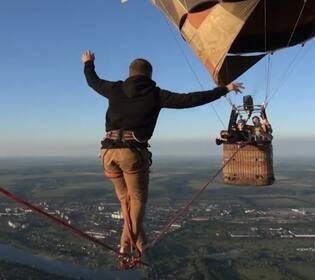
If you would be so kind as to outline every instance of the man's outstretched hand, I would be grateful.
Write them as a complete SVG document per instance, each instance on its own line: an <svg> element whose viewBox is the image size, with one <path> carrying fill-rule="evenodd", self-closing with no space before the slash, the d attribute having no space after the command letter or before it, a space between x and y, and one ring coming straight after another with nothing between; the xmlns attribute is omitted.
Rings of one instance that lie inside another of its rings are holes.
<svg viewBox="0 0 315 280"><path fill-rule="evenodd" d="M85 51L84 51L81 56L81 59L83 63L85 63L89 61L94 61L95 58L94 53L93 53L89 50Z"/></svg>
<svg viewBox="0 0 315 280"><path fill-rule="evenodd" d="M244 89L243 83L231 83L229 84L225 87L229 90L227 91L233 91L237 93L242 93L242 91L240 90Z"/></svg>

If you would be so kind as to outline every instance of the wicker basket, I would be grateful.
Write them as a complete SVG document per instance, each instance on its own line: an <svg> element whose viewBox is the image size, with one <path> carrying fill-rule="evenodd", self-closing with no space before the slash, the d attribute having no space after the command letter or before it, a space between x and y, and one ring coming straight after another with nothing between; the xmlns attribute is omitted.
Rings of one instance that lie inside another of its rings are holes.
<svg viewBox="0 0 315 280"><path fill-rule="evenodd" d="M223 144L223 165L232 157L233 157L231 161L224 167L223 172L223 177L224 183L228 184L239 185L243 185L264 186L273 184L275 180L274 178L273 165L273 155L271 142L259 145L247 144L241 148L241 150L235 154L235 153L241 146L237 144Z"/></svg>

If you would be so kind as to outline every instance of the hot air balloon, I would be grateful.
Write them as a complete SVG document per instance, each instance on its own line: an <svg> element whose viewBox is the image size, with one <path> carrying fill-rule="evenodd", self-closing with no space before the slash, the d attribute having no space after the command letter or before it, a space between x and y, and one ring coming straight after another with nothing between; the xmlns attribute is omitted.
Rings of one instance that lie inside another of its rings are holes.
<svg viewBox="0 0 315 280"><path fill-rule="evenodd" d="M210 1L194 0L151 0L179 30L186 41L208 70L216 84L224 85L234 80L265 56L268 52L303 43L314 36L315 26L315 1L311 0L276 0L245 0L241 1L233 0Z"/></svg>
<svg viewBox="0 0 315 280"><path fill-rule="evenodd" d="M189 45L206 68L217 85L225 85L234 80L248 70L265 56L281 49L304 43L315 36L315 0L207 0L150 0L154 5L160 9L181 34L183 38ZM269 185L274 182L272 147L271 141L267 141L258 145L252 143L244 145L238 153L234 153L239 149L239 145L234 143L223 143L223 165L224 163L223 178L225 183L239 185L254 185L258 186ZM245 114L247 119L253 114L263 110L265 112L265 106L255 106L249 107L246 102L241 106L233 106L230 119L229 132L231 132L231 122Z"/></svg>

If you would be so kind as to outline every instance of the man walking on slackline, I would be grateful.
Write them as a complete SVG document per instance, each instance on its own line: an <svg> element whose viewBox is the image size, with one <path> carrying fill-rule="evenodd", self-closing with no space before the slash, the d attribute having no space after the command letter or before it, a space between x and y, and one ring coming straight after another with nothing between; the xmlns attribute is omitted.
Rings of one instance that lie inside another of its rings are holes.
<svg viewBox="0 0 315 280"><path fill-rule="evenodd" d="M212 90L182 94L160 89L152 79L152 65L144 59L136 59L129 65L129 77L124 81L108 81L99 78L95 71L94 60L94 54L89 51L84 51L81 57L84 67L84 72L88 85L101 95L108 99L108 107L106 115L106 134L101 143L101 159L105 174L113 183L117 197L120 202L124 218L124 225L120 242L120 252L124 254L130 254L131 248L136 250L140 255L146 244L145 234L142 226L148 194L149 174L149 167L151 163L151 154L148 150L148 141L152 136L160 110L164 108L172 108L176 109L189 108L209 103L218 99L231 91L240 92L243 87L241 83L232 83L222 87L218 87ZM130 230L127 229L130 224Z"/></svg>

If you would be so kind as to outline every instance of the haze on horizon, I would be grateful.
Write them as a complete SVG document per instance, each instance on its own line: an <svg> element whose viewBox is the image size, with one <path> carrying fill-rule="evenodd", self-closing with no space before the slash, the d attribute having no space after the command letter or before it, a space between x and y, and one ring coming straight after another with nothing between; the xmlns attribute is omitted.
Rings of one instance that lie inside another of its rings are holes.
<svg viewBox="0 0 315 280"><path fill-rule="evenodd" d="M100 144L98 139L92 139L89 141L76 141L74 140L60 143L56 140L37 142L26 142L21 146L17 141L14 149L11 149L12 142L6 146L1 140L0 147L0 158L10 158L14 157L18 158L25 157L52 157L98 157ZM150 140L151 148L148 149L153 153L153 157L167 157L171 158L184 157L189 157L193 158L202 157L222 157L222 146L217 146L213 138L189 139L165 139ZM314 148L315 138L276 138L273 142L273 151L275 160L279 157L315 158L315 150Z"/></svg>

